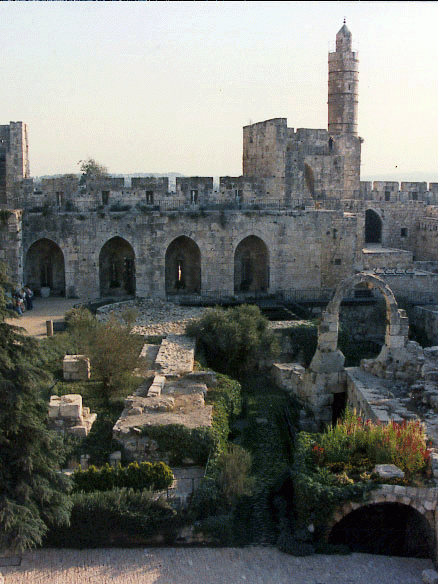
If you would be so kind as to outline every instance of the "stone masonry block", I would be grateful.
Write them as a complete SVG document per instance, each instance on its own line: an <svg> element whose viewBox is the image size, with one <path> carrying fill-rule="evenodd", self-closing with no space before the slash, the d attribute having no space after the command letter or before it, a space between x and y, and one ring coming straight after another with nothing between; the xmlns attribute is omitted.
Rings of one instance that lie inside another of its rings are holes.
<svg viewBox="0 0 438 584"><path fill-rule="evenodd" d="M60 414L60 408L61 398L58 396L51 396L49 404L49 410L48 412L49 418L57 418Z"/></svg>
<svg viewBox="0 0 438 584"><path fill-rule="evenodd" d="M60 406L60 416L66 418L71 418L80 419L82 415L82 396L79 394L71 394L62 396Z"/></svg>

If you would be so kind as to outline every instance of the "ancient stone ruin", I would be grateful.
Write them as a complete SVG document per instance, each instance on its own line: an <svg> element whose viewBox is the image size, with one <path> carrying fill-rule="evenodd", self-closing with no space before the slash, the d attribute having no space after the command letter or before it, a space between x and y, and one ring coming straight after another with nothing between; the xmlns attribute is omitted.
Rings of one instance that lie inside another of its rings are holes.
<svg viewBox="0 0 438 584"><path fill-rule="evenodd" d="M125 407L113 430L113 437L122 443L125 450L132 459L141 461L168 460L167 453L159 451L157 442L147 436L147 428L153 426L164 426L176 424L189 428L210 427L212 422L212 406L204 403L208 388L216 384L214 373L193 372L195 344L194 339L182 335L170 334L162 341L153 364L152 380L146 379L132 396L125 398ZM141 354L145 354L150 350L150 345L145 345ZM186 459L186 463L194 462Z"/></svg>
<svg viewBox="0 0 438 584"><path fill-rule="evenodd" d="M97 417L97 413L91 413L89 407L82 407L82 396L78 394L70 394L59 397L53 394L50 399L48 416L49 418L49 427L55 429L63 434L71 434L80 438L86 437Z"/></svg>

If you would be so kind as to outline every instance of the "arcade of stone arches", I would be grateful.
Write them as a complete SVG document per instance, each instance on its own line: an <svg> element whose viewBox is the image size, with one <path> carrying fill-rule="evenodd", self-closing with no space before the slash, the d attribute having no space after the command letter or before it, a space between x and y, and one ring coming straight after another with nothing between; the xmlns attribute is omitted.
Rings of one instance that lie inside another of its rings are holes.
<svg viewBox="0 0 438 584"><path fill-rule="evenodd" d="M115 236L108 240L102 247L99 253L99 285L101 297L114 297L134 296L136 292L136 261L134 249L128 241L121 237ZM165 252L165 295L188 294L200 294L202 289L201 251L196 242L188 236L183 235L174 239L168 246ZM50 289L51 295L67 295L64 252L52 239L40 238L29 247L25 259L25 279L27 284L37 292L45 287ZM269 288L269 254L268 247L262 239L254 235L250 235L241 240L234 251L234 292L267 292Z"/></svg>

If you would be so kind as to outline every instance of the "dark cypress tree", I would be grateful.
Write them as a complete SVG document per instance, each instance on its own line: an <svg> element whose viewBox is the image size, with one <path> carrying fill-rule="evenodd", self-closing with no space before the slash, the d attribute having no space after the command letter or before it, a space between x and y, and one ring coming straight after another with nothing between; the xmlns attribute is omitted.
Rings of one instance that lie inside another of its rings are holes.
<svg viewBox="0 0 438 584"><path fill-rule="evenodd" d="M68 479L58 472L62 453L62 442L55 433L47 429L47 390L50 385L50 377L39 367L40 361L37 341L23 335L18 327L6 323L5 318L9 315L6 294L9 286L4 266L0 266L0 549L7 549L17 553L40 544L50 524L57 525L68 524L71 507L69 492L70 484Z"/></svg>

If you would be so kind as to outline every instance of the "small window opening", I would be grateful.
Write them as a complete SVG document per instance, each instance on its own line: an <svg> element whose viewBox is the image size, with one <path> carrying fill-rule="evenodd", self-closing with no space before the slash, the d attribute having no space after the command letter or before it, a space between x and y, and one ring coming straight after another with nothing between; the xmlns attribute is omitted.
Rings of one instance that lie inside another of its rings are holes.
<svg viewBox="0 0 438 584"><path fill-rule="evenodd" d="M406 227L402 227L404 228L401 228L400 232L400 236L403 237L407 237L408 233L408 229Z"/></svg>
<svg viewBox="0 0 438 584"><path fill-rule="evenodd" d="M104 205L108 205L109 201L109 196L110 192L108 191L102 191L102 204Z"/></svg>
<svg viewBox="0 0 438 584"><path fill-rule="evenodd" d="M146 203L149 205L153 205L154 201L154 192L152 191L146 191Z"/></svg>
<svg viewBox="0 0 438 584"><path fill-rule="evenodd" d="M388 201L386 202L390 201L390 191L385 191L385 201Z"/></svg>
<svg viewBox="0 0 438 584"><path fill-rule="evenodd" d="M198 190L192 189L190 192L190 200L191 204L197 204L198 202Z"/></svg>

